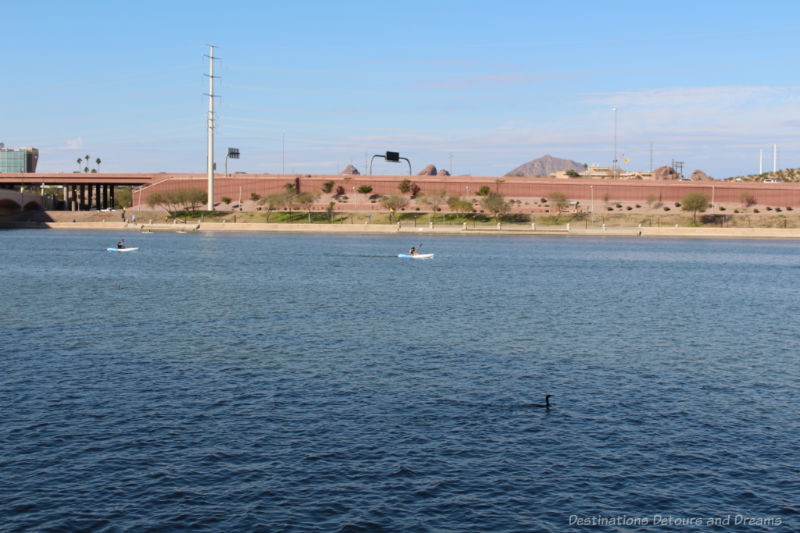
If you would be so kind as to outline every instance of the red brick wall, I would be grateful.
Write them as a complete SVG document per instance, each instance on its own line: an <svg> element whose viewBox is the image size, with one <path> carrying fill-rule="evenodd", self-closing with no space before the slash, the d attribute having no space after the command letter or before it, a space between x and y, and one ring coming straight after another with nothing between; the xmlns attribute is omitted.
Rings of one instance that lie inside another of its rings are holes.
<svg viewBox="0 0 800 533"><path fill-rule="evenodd" d="M800 207L800 183L768 184L740 182L678 182L656 181L620 181L581 179L519 178L499 178L482 177L373 176L313 175L237 175L215 177L215 202L220 202L223 196L231 197L235 203L241 197L243 201L249 200L252 191L262 196L282 191L286 183L293 183L299 176L301 191L321 192L322 185L327 181L334 181L334 187L341 185L353 200L353 190L363 185L372 185L372 194L399 194L398 185L403 179L409 179L419 185L423 193L444 188L449 196L454 195L474 197L479 188L485 185L509 198L534 199L546 197L553 192L561 192L571 200L579 200L585 211L589 209L593 194L596 211L602 205L606 196L610 202L646 203L649 196L660 202L680 202L689 191L697 191L706 195L709 200L719 204L740 205L742 194L752 195L759 205ZM142 191L142 203L151 192L194 187L208 189L205 175L195 174L153 175L153 183ZM358 205L364 209L370 205L362 200ZM364 195L356 193L356 198L363 199ZM133 201L139 202L138 192Z"/></svg>

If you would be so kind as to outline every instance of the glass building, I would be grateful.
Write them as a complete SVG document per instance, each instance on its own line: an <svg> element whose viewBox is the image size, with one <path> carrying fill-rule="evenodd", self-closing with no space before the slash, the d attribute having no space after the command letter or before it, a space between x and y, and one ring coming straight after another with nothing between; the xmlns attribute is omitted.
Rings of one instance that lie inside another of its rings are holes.
<svg viewBox="0 0 800 533"><path fill-rule="evenodd" d="M30 173L35 172L38 159L38 149L34 148L22 148L16 149L6 148L3 143L0 143L0 173Z"/></svg>

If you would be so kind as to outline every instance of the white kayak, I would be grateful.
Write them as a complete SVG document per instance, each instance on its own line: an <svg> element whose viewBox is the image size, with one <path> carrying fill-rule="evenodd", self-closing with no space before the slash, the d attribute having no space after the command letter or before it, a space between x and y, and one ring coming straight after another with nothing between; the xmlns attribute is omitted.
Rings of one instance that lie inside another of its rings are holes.
<svg viewBox="0 0 800 533"><path fill-rule="evenodd" d="M108 253L109 252L130 252L138 250L138 247L126 248L119 248L113 247L115 248L107 248Z"/></svg>
<svg viewBox="0 0 800 533"><path fill-rule="evenodd" d="M433 252L429 254L412 254L414 255L406 254L398 254L398 258L411 259L432 259L434 256Z"/></svg>

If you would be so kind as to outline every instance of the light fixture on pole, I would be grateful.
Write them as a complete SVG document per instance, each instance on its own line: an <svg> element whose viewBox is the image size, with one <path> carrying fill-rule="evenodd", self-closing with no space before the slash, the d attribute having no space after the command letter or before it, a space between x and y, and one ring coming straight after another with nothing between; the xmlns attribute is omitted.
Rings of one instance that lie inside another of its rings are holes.
<svg viewBox="0 0 800 533"><path fill-rule="evenodd" d="M229 147L226 155L225 164L225 174L227 178L228 172L227 167L228 163L228 159L239 159L240 153L238 148Z"/></svg>
<svg viewBox="0 0 800 533"><path fill-rule="evenodd" d="M411 166L409 158L401 157L398 152L387 151L384 155L379 154L373 155L370 160L369 167L369 174L372 175L372 161L377 157L383 158L389 162L399 162L401 159L406 161L408 163L409 173L409 177L412 173Z"/></svg>

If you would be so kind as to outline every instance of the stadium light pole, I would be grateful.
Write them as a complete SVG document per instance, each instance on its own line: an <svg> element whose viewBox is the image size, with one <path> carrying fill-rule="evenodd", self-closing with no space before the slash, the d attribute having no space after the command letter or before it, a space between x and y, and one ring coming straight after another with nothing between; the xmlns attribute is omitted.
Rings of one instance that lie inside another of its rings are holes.
<svg viewBox="0 0 800 533"><path fill-rule="evenodd" d="M239 159L240 153L238 148L229 147L226 155L225 166L225 176L228 177L228 171L227 167L228 163L228 159Z"/></svg>

